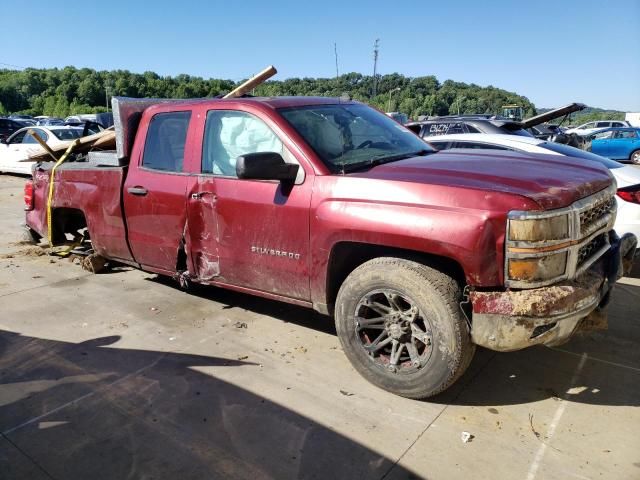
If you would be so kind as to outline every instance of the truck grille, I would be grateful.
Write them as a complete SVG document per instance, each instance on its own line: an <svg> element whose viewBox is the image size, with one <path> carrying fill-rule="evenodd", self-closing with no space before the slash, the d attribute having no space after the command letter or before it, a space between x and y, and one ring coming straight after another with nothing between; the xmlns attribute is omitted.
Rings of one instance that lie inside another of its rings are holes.
<svg viewBox="0 0 640 480"><path fill-rule="evenodd" d="M607 244L606 239L607 234L603 233L595 237L588 243L584 245L579 249L578 254L577 263L578 267L582 266L585 262L585 261L589 259L600 250Z"/></svg>
<svg viewBox="0 0 640 480"><path fill-rule="evenodd" d="M582 235L586 235L600 226L603 222L605 216L614 212L616 207L615 199L613 196L608 198L603 199L591 207L585 210L580 213L580 230Z"/></svg>

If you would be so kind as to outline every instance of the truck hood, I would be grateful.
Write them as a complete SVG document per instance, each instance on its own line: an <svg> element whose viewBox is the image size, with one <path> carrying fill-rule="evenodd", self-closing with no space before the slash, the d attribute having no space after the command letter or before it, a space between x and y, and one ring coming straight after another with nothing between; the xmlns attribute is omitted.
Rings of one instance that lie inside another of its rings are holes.
<svg viewBox="0 0 640 480"><path fill-rule="evenodd" d="M612 176L606 168L596 163L564 156L535 154L493 150L445 151L421 157L415 157L374 167L367 171L350 174L351 176L466 188L519 195L534 201L543 209L552 209L565 207L580 199L607 188L612 182Z"/></svg>

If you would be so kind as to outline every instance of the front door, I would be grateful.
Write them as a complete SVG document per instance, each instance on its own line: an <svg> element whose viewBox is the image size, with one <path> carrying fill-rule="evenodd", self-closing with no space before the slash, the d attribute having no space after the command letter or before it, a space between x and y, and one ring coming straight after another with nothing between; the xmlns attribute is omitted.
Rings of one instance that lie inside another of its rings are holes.
<svg viewBox="0 0 640 480"><path fill-rule="evenodd" d="M306 177L303 167L278 135L259 117L250 113L232 110L211 110L207 113L203 141L201 174L189 194L189 227L191 268L199 279L239 286L304 300L309 300L309 211L313 176ZM240 155L260 152L279 152L287 163L296 163L301 166L294 186L286 186L277 181L237 179L235 168L236 158Z"/></svg>
<svg viewBox="0 0 640 480"><path fill-rule="evenodd" d="M617 160L624 160L629 159L630 152L639 148L640 148L640 140L635 130L631 129L627 129L625 130L619 130L615 131L613 137L609 142L609 158Z"/></svg>
<svg viewBox="0 0 640 480"><path fill-rule="evenodd" d="M190 110L155 114L151 119L146 135L144 150L139 156L137 166L130 169L125 182L123 194L129 241L135 261L152 270L168 273L172 273L176 270L177 258L186 223L186 201L187 187L192 178L184 172L185 147L191 114Z"/></svg>

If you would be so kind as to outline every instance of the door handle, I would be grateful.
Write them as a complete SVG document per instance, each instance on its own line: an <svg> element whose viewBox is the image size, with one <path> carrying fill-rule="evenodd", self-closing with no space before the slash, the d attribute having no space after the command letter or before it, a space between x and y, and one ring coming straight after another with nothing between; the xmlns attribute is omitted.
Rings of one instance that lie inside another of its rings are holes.
<svg viewBox="0 0 640 480"><path fill-rule="evenodd" d="M205 195L211 195L213 196L212 200L216 201L217 197L213 192L209 192L205 191L206 192L200 192L192 193L191 198L195 200L203 199L201 198Z"/></svg>
<svg viewBox="0 0 640 480"><path fill-rule="evenodd" d="M138 186L134 187L131 187L127 188L128 193L133 194L131 195L143 196L147 195L148 192L146 188Z"/></svg>

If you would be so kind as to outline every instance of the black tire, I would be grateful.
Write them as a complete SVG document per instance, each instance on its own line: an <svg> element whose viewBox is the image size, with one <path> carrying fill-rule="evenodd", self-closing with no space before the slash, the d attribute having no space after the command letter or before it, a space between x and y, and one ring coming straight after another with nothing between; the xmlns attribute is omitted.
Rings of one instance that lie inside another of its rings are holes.
<svg viewBox="0 0 640 480"><path fill-rule="evenodd" d="M640 165L640 149L638 150L636 150L631 153L629 158L632 164L639 165Z"/></svg>
<svg viewBox="0 0 640 480"><path fill-rule="evenodd" d="M448 275L417 262L391 257L380 257L367 262L355 269L342 284L336 300L335 319L338 336L347 357L357 371L371 383L390 392L407 398L420 399L436 395L451 386L464 372L471 362L476 347L471 341L468 325L460 306L461 292L459 285ZM370 340L379 331L380 337ZM398 350L407 354L399 355Z"/></svg>

